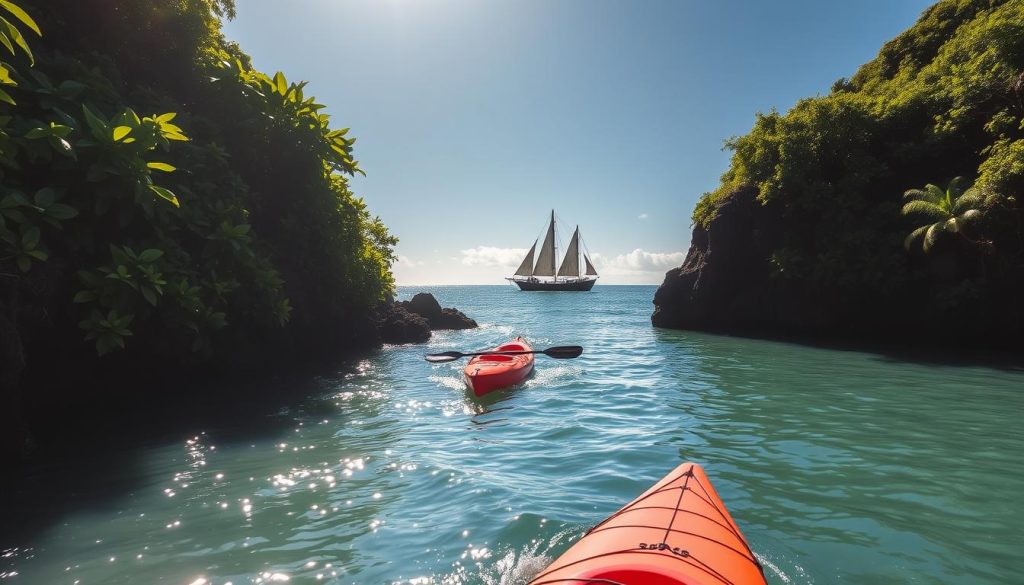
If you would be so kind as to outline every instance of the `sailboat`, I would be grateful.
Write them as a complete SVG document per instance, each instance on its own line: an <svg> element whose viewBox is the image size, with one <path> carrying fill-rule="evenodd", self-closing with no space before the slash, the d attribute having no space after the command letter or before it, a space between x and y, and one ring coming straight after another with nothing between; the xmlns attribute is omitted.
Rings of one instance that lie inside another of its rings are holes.
<svg viewBox="0 0 1024 585"><path fill-rule="evenodd" d="M592 263L580 246L580 231L577 225L569 244L561 264L556 271L556 224L554 211L551 212L551 219L540 252L534 264L534 256L538 241L535 241L514 275L506 279L514 283L523 291L590 291L596 282L598 275ZM581 255L585 269L581 275Z"/></svg>

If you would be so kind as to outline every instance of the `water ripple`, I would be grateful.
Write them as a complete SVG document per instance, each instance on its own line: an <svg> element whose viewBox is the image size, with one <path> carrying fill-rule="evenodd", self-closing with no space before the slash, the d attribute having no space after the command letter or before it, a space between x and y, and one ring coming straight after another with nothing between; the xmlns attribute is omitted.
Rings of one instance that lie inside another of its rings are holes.
<svg viewBox="0 0 1024 585"><path fill-rule="evenodd" d="M703 463L774 583L803 584L899 582L997 584L1017 582L1024 569L1019 549L1024 510L1017 502L1024 488L1023 374L1014 371L911 363L863 353L650 329L650 287L601 287L590 295L531 295L494 287L452 287L433 290L444 306L454 305L485 324L477 330L437 332L426 346L393 346L343 372L316 380L317 395L277 415L294 424L285 432L269 431L257 441L230 442L215 427L168 445L146 448L143 468L132 471L130 490L120 490L129 477L109 477L113 496L103 506L83 506L34 540L2 551L0 581L16 584L159 583L190 585L301 583L378 583L522 585L594 524L631 499L684 459ZM583 357L565 362L538 357L536 374L517 389L476 399L463 388L460 362L432 365L421 361L424 353L492 347L515 335L525 335L539 350L550 345L585 345Z"/></svg>

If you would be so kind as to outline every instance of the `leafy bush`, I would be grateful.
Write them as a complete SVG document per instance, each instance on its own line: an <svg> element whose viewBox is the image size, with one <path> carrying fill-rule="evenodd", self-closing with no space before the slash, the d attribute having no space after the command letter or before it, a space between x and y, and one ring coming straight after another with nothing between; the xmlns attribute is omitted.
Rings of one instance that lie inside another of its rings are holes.
<svg viewBox="0 0 1024 585"><path fill-rule="evenodd" d="M7 34L0 41L19 61L0 67L0 157L0 289L3 309L12 316L46 314L44 319L11 319L21 328L48 328L53 346L66 342L58 336L74 329L102 355L128 347L173 365L241 351L231 340L257 337L270 346L298 349L336 338L357 346L375 341L336 335L338 330L357 329L375 305L394 292L390 268L395 240L349 189L346 176L359 172L347 129L332 129L323 106L305 94L306 83L289 83L282 72L270 77L251 68L249 58L220 34L220 18L234 14L231 0L187 0L179 3L121 2L113 15L106 2L55 0L29 13L6 1L0 5L41 37L31 51L15 25L0 22Z"/></svg>
<svg viewBox="0 0 1024 585"><path fill-rule="evenodd" d="M979 221L977 238L992 242L990 258L975 246L975 260L962 260L961 278L985 278L975 288L991 295L1002 295L999 289L1024 280L1024 242L1020 240L1021 212L1019 197L1024 181L1024 17L1017 0L943 0L925 11L916 25L885 45L877 57L850 78L837 81L829 95L802 100L785 114L774 111L758 115L750 133L727 142L734 155L718 189L704 195L694 211L693 222L707 227L717 216L721 201L741 185L756 186L762 201L776 203L785 235L775 250L765 251L775 266L775 274L794 285L827 294L851 297L868 306L892 294L944 286L933 282L925 257L905 253L899 243L916 226L901 214L900 195L909 188L965 175L983 193L985 221ZM989 266L978 272L978 262Z"/></svg>

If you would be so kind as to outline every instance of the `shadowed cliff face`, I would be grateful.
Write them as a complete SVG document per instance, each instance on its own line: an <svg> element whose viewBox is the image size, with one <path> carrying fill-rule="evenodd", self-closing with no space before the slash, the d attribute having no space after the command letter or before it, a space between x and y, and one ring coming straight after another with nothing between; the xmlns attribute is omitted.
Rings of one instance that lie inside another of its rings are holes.
<svg viewBox="0 0 1024 585"><path fill-rule="evenodd" d="M877 58L863 65L852 78L838 80L830 93L801 100L788 112L759 113L750 132L726 143L734 155L719 187L703 196L694 209L693 245L683 266L669 273L655 300L654 325L744 334L921 345L1020 348L1024 342L1024 84L1024 21L1020 0L942 0L923 12L915 25L882 47ZM947 185L962 176L967 193L956 197L940 186L934 203L917 198L923 185Z"/></svg>
<svg viewBox="0 0 1024 585"><path fill-rule="evenodd" d="M771 268L768 258L777 237L777 229L769 211L756 199L756 189L744 188L736 191L722 201L716 218L705 228L699 225L694 226L691 245L683 265L668 272L654 299L655 309L651 322L658 327L688 329L730 331L767 325L774 313L768 301L773 294L769 280Z"/></svg>
<svg viewBox="0 0 1024 585"><path fill-rule="evenodd" d="M655 296L652 323L656 327L771 336L785 336L843 332L859 336L871 327L862 317L852 318L856 310L839 299L816 293L803 282L778 278L769 258L783 240L787 229L777 206L759 202L756 188L743 186L719 201L716 216L707 226L694 225L690 250L682 266L668 271Z"/></svg>
<svg viewBox="0 0 1024 585"><path fill-rule="evenodd" d="M916 279L902 282L891 295L860 288L819 288L806 279L782 277L771 260L773 253L804 230L806 222L787 221L779 206L759 202L755 188L745 187L733 191L719 201L714 218L706 226L694 225L691 246L682 266L668 271L654 298L655 310L650 321L655 327L705 331L763 337L793 337L801 339L898 344L1007 348L1020 346L1019 313L1012 310L1012 303L997 298L964 306L937 309L920 301L928 298L936 287L967 286L978 276L978 258L960 242L952 242L918 262Z"/></svg>

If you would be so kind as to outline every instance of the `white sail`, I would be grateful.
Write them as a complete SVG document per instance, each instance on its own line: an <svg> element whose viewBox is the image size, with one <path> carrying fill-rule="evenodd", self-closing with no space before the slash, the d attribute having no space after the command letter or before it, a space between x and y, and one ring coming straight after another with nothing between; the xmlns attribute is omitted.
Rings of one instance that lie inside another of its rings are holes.
<svg viewBox="0 0 1024 585"><path fill-rule="evenodd" d="M534 256L534 254L537 242L535 241L533 245L517 270L514 274L517 276L530 276L532 272Z"/></svg>
<svg viewBox="0 0 1024 585"><path fill-rule="evenodd" d="M560 268L558 272L558 276L572 276L576 277L580 276L579 255L579 229L577 225Z"/></svg>
<svg viewBox="0 0 1024 585"><path fill-rule="evenodd" d="M552 210L551 221L549 227L534 269L532 273L533 276L555 276L555 253L554 249L555 239L555 226L554 213Z"/></svg>
<svg viewBox="0 0 1024 585"><path fill-rule="evenodd" d="M586 275L591 276L589 275L597 276L598 274L587 256L584 253L584 257L586 268Z"/></svg>

